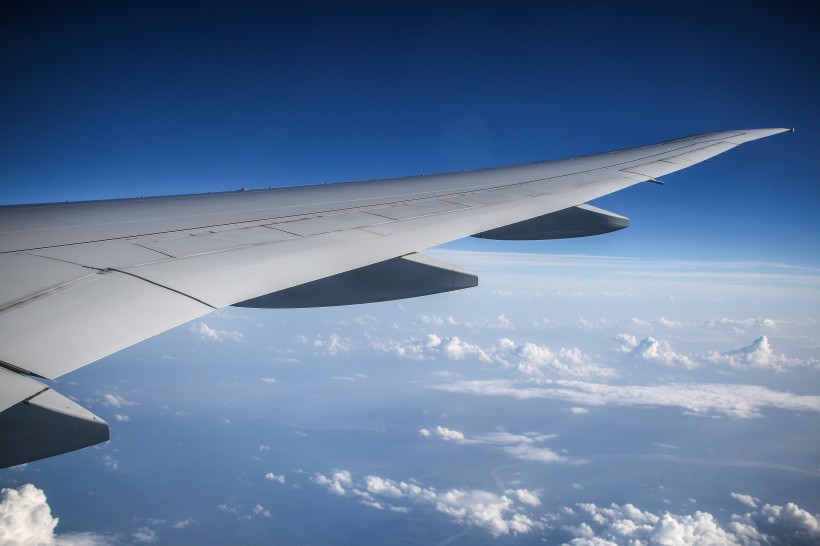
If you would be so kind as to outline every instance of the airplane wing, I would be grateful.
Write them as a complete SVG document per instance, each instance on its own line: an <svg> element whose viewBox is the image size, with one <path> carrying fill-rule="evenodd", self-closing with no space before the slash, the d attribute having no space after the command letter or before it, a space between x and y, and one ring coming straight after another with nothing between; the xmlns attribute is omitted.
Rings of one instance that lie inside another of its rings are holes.
<svg viewBox="0 0 820 546"><path fill-rule="evenodd" d="M176 326L226 306L276 308L342 305L404 298L476 286L476 276L418 253L422 249L467 236L512 240L574 237L604 233L628 226L627 218L585 204L592 199L686 168L749 141L784 132L787 128L708 133L643 147L581 157L473 171L361 182L156 198L0 207L0 469L91 445L108 439L107 423L34 378L52 379Z"/></svg>

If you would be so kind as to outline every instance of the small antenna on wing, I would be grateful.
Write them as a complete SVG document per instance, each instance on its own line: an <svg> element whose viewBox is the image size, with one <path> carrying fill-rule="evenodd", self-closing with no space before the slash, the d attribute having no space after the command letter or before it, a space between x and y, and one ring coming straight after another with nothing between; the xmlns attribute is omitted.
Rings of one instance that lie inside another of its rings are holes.
<svg viewBox="0 0 820 546"><path fill-rule="evenodd" d="M643 182L649 182L654 183L659 185L663 185L666 184L662 181L654 178L649 178Z"/></svg>

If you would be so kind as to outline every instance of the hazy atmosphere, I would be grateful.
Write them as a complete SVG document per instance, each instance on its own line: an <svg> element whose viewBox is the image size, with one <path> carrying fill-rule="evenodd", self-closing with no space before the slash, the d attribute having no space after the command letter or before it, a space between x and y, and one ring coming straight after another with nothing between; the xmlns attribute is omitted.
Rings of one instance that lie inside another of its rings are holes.
<svg viewBox="0 0 820 546"><path fill-rule="evenodd" d="M665 178L666 185L641 184L592 203L633 219L631 228L600 237L538 242L459 240L425 252L479 275L479 287L445 295L367 305L307 310L224 309L140 343L50 383L110 423L112 440L99 446L0 471L0 545L207 544L816 544L820 539L820 234L818 37L806 3L579 3L558 7L526 2L407 3L65 3L4 3L0 15L0 205L264 188L464 170L608 151L716 130L795 126L796 131L753 142Z"/></svg>

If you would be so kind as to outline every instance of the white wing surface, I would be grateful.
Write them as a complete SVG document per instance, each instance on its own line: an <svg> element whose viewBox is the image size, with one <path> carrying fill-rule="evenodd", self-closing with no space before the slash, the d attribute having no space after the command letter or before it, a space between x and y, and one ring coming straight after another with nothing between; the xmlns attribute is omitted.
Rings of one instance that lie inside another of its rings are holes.
<svg viewBox="0 0 820 546"><path fill-rule="evenodd" d="M627 227L628 219L584 204L598 197L686 168L745 142L784 132L787 128L709 133L648 146L575 158L456 173L372 181L226 193L125 200L0 207L0 443L0 467L27 462L103 441L108 437L107 423L32 378L52 379L161 332L225 306L298 307L353 304L410 297L475 286L476 276L416 253L423 249L467 236L501 239L544 239L593 235Z"/></svg>

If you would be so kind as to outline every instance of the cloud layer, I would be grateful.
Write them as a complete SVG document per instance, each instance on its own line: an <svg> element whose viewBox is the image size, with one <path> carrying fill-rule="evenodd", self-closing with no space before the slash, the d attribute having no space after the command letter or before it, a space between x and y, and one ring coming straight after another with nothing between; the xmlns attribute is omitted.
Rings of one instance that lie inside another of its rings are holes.
<svg viewBox="0 0 820 546"><path fill-rule="evenodd" d="M676 407L689 412L705 415L722 415L735 418L749 418L762 416L761 409L767 407L797 411L820 412L820 396L801 395L773 390L760 386L728 384L681 383L658 385L613 385L565 380L549 380L533 381L523 384L507 380L484 380L480 381L460 381L448 384L436 384L433 388L441 391L486 396L503 396L519 399L552 399L563 400L576 404L595 406L610 405L623 406Z"/></svg>

